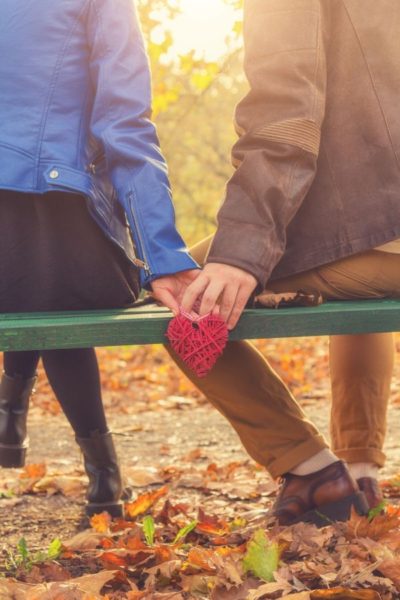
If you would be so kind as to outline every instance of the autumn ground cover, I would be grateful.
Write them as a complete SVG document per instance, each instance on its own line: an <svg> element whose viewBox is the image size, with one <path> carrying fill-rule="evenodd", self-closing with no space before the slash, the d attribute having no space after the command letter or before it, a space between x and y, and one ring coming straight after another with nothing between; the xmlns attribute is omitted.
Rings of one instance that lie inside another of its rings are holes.
<svg viewBox="0 0 400 600"><path fill-rule="evenodd" d="M388 463L381 477L387 501L386 513L320 529L302 524L280 530L268 522L266 514L277 488L260 466L249 460L226 422L172 365L161 348L99 349L99 355L107 410L115 435L130 496L126 506L126 520L112 522L104 514L87 523L82 517L85 483L81 461L71 433L41 371L30 417L31 450L25 470L0 470L1 570L0 599L93 600L97 598L173 600L208 597L217 600L252 600L287 597L297 600L323 598L400 599L400 512L395 508L400 491L400 455L398 448L400 425L400 366L397 361L390 414L387 444ZM295 392L308 413L326 433L330 402L326 338L263 341L258 344Z"/></svg>

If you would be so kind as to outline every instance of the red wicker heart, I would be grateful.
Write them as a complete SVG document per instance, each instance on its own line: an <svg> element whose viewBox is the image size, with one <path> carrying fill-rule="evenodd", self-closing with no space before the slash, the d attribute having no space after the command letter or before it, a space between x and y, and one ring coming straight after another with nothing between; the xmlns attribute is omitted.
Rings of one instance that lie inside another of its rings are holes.
<svg viewBox="0 0 400 600"><path fill-rule="evenodd" d="M202 377L206 376L222 353L226 345L228 338L228 332L226 324L219 315L192 316L183 312L170 321L166 334L174 350L191 370L193 370L198 377Z"/></svg>

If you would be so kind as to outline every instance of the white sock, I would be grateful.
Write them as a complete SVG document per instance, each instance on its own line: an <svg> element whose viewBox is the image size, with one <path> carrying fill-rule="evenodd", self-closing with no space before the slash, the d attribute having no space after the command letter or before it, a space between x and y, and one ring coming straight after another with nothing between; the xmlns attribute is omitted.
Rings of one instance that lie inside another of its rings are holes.
<svg viewBox="0 0 400 600"><path fill-rule="evenodd" d="M365 477L369 477L377 479L378 475L379 468L375 463L367 462L360 462L358 463L349 463L348 466L351 474L354 479L359 479Z"/></svg>
<svg viewBox="0 0 400 600"><path fill-rule="evenodd" d="M297 475L304 476L318 471L322 469L339 460L337 456L329 449L325 448L310 458L304 461L299 464L294 468L290 470L290 473Z"/></svg>

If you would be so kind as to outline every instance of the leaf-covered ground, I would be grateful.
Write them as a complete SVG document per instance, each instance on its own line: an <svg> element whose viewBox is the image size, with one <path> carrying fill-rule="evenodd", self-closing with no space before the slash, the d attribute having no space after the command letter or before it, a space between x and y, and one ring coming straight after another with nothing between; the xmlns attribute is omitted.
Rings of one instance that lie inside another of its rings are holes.
<svg viewBox="0 0 400 600"><path fill-rule="evenodd" d="M24 470L0 470L1 575L0 600L93 600L97 598L173 600L208 597L217 600L257 600L289 597L293 600L328 598L339 600L400 598L400 514L395 506L400 492L400 449L400 366L398 360L392 395L387 443L388 462L381 476L387 501L386 513L369 520L354 516L351 522L319 529L303 524L279 530L266 517L277 487L260 466L249 460L226 421L196 392L158 348L99 349L106 406L131 496L126 506L126 521L110 522L105 514L88 523L82 517L85 483L81 460L70 430L41 372L29 424L31 444L28 465ZM266 342L259 345L299 397L306 411L326 434L329 411L329 386L326 342L324 338Z"/></svg>

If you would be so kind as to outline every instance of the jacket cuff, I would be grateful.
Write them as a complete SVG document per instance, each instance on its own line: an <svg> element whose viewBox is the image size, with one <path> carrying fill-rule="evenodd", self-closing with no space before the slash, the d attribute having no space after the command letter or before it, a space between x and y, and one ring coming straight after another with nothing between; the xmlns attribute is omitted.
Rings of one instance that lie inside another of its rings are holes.
<svg viewBox="0 0 400 600"><path fill-rule="evenodd" d="M150 291L151 291L151 285L152 281L165 276L169 276L179 272L196 269L200 269L199 265L194 260L187 252L175 251L170 252L166 251L165 261L164 263L165 267L162 271L152 272L150 273L144 269L140 268L140 279L141 287Z"/></svg>
<svg viewBox="0 0 400 600"><path fill-rule="evenodd" d="M273 246L269 244L266 238L265 230L261 231L253 226L245 224L241 226L237 223L221 224L220 222L218 230L214 238L207 258L207 262L219 263L225 264L239 268L253 275L257 280L259 284L259 289L265 289L273 269L280 258Z"/></svg>

